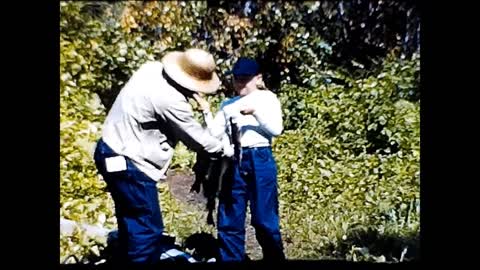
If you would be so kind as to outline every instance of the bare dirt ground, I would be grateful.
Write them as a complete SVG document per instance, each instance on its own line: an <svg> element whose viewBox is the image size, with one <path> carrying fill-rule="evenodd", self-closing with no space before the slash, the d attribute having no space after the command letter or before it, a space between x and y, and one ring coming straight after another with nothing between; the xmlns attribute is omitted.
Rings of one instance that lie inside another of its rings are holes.
<svg viewBox="0 0 480 270"><path fill-rule="evenodd" d="M175 198L180 202L188 205L202 212L206 212L206 200L201 193L189 192L194 180L194 176L190 173L186 172L180 172L170 171L167 176L167 182L170 190ZM250 224L250 215L247 211L246 228L246 251L249 258L253 260L258 260L262 258L262 254L261 249L255 237L255 232L254 228Z"/></svg>

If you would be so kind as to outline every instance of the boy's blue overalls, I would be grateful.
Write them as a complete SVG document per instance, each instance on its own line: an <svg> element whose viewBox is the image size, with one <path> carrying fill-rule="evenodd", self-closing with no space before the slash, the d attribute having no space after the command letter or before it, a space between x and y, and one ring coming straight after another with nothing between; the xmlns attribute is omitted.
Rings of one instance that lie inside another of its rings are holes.
<svg viewBox="0 0 480 270"><path fill-rule="evenodd" d="M245 259L245 223L247 202L250 201L251 222L255 229L257 240L262 248L264 260L285 260L279 226L277 172L276 163L272 154L271 146L264 147L240 148L236 127L230 118L232 130L232 140L235 146L235 162L232 182L227 185L222 186L219 202L218 213L218 239L220 243L220 250L222 261L241 261Z"/></svg>

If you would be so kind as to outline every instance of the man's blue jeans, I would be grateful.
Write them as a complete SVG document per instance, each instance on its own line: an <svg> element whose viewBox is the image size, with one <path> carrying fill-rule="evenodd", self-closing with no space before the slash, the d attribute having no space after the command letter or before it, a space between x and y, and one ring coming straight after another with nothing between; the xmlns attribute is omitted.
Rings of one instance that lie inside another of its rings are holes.
<svg viewBox="0 0 480 270"><path fill-rule="evenodd" d="M97 144L94 156L95 162L98 170L106 182L108 190L112 196L115 206L115 213L118 225L119 243L120 248L119 253L119 260L128 263L155 263L159 260L162 250L161 242L163 229L164 227L159 202L156 182L142 172L126 156L127 166L127 170L116 172L107 172L105 165L105 159L111 157L118 156L107 144L100 139Z"/></svg>

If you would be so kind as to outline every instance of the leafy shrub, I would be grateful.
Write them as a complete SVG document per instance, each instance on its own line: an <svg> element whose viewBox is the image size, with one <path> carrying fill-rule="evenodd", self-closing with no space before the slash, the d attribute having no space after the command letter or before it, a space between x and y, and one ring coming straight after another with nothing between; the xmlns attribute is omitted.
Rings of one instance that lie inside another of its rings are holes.
<svg viewBox="0 0 480 270"><path fill-rule="evenodd" d="M411 62L401 62L402 68L391 70L394 64L388 63L379 75L360 80L343 77L347 85L321 85L315 89L305 89L285 85L280 96L283 106L287 131L275 141L275 153L278 165L282 220L288 251L292 257L314 258L320 254L338 256L341 241L345 240L352 229L374 228L382 233L386 230L394 230L398 237L417 232L419 228L419 104L400 98L403 92L395 92L398 85L412 83L412 76L398 77L398 71L417 70L419 60L414 58ZM371 130L377 133L377 138L369 134ZM343 253L343 258L353 259L352 255L347 256ZM360 255L355 255L358 260Z"/></svg>

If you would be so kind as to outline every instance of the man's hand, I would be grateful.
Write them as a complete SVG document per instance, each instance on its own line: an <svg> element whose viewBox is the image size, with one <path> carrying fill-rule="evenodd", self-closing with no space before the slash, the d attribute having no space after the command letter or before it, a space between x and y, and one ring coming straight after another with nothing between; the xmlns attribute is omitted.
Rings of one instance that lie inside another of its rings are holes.
<svg viewBox="0 0 480 270"><path fill-rule="evenodd" d="M193 94L193 96L196 101L199 105L202 111L205 113L210 111L210 105L207 100L202 97L197 93Z"/></svg>
<svg viewBox="0 0 480 270"><path fill-rule="evenodd" d="M222 143L223 143L223 156L228 157L232 157L234 154L234 149L232 145L228 142L224 140Z"/></svg>

